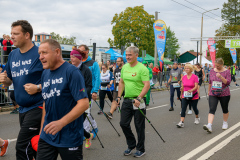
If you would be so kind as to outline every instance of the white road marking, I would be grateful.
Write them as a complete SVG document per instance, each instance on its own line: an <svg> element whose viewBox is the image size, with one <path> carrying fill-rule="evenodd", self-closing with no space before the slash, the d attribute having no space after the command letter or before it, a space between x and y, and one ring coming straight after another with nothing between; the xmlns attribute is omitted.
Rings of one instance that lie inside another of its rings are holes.
<svg viewBox="0 0 240 160"><path fill-rule="evenodd" d="M191 158L208 147L219 140L240 126L240 122L239 122L233 126L225 131L216 136L203 144L190 152L182 157L177 160L187 160ZM207 133L206 134L207 136Z"/></svg>
<svg viewBox="0 0 240 160"><path fill-rule="evenodd" d="M166 104L164 105L159 106L155 107L152 107L145 110L149 110L159 108L164 107L169 105L170 104Z"/></svg>
<svg viewBox="0 0 240 160"><path fill-rule="evenodd" d="M203 155L199 158L196 160L205 160L209 158L213 155L218 151L224 147L234 139L238 137L240 134L240 130L239 130L233 134L219 144Z"/></svg>
<svg viewBox="0 0 240 160"><path fill-rule="evenodd" d="M13 139L8 139L9 142L12 142L17 141L17 138Z"/></svg>

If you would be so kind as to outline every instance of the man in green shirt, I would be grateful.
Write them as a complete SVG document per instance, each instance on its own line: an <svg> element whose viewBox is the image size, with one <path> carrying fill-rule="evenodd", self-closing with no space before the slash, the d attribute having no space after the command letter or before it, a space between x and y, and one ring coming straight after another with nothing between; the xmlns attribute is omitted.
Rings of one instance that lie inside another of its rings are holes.
<svg viewBox="0 0 240 160"><path fill-rule="evenodd" d="M127 141L128 149L124 151L124 155L127 156L131 154L134 147L137 150L133 157L142 157L145 153L145 148L144 144L145 138L145 117L143 116L138 108L140 108L145 115L146 113L146 95L150 87L149 76L149 72L147 68L142 64L137 61L137 58L139 53L139 49L135 46L131 46L126 49L126 58L128 63L124 65L121 71L121 76L119 84L117 102L119 103L121 98L120 98L125 87L125 94L123 103L121 109L121 116L120 125L122 129ZM133 115L134 117L134 122L138 137L138 142L136 145L136 140L132 132L130 125ZM131 102L134 101L134 104Z"/></svg>
<svg viewBox="0 0 240 160"><path fill-rule="evenodd" d="M236 71L236 64L235 62L233 66L231 66L230 74L231 72L231 82L232 80L235 84L237 88L239 85L237 84L235 76L236 74L235 69Z"/></svg>
<svg viewBox="0 0 240 160"><path fill-rule="evenodd" d="M144 64L145 68L146 66L149 71L149 79L151 80L153 75L152 72L151 68L149 68L147 62L145 61L144 60L142 64ZM146 106L149 106L150 98L150 96L151 88L150 88L147 93L146 98Z"/></svg>

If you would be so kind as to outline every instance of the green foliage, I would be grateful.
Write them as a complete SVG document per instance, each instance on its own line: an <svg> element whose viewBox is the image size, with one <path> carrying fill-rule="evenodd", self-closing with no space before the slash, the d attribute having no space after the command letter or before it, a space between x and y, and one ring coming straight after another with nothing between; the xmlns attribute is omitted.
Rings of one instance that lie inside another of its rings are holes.
<svg viewBox="0 0 240 160"><path fill-rule="evenodd" d="M60 36L59 34L53 32L49 33L52 35L52 39L55 39L56 40L61 44L76 45L76 41L75 43L76 37L72 36L69 38Z"/></svg>
<svg viewBox="0 0 240 160"><path fill-rule="evenodd" d="M107 42L109 43L110 47L113 47L114 45L113 39L112 41L110 37Z"/></svg>
<svg viewBox="0 0 240 160"><path fill-rule="evenodd" d="M240 25L240 1L238 0L228 0L228 2L223 4L223 9L221 10L222 16L221 14L222 19L226 21L228 24L235 25Z"/></svg>
<svg viewBox="0 0 240 160"><path fill-rule="evenodd" d="M226 23L221 26L217 31L216 29L216 35L214 36L240 36L240 1L238 0L228 0L228 2L223 4L222 15L222 19L225 20ZM233 61L230 53L229 48L225 48L225 41L223 40L221 40L216 42L216 57L219 58L223 58L225 65L232 65ZM240 55L239 57L240 52L240 48L237 48L237 62L239 62L239 61Z"/></svg>
<svg viewBox="0 0 240 160"><path fill-rule="evenodd" d="M166 57L170 59L174 59L174 55L177 55L177 52L180 47L178 43L178 40L175 35L174 31L171 30L170 27L171 26L167 27L166 40L166 44L165 48L164 57Z"/></svg>
<svg viewBox="0 0 240 160"><path fill-rule="evenodd" d="M112 31L113 37L114 35L114 40L108 39L108 42L111 46L113 41L113 45L120 49L122 45L123 46L127 47L131 45L131 43L135 43L133 44L138 47L140 51L140 55L141 57L142 50L146 50L147 54L154 55L154 29L153 31L154 16L149 14L144 10L144 6L136 6L134 7L129 7L119 14L116 13L111 22L113 26Z"/></svg>

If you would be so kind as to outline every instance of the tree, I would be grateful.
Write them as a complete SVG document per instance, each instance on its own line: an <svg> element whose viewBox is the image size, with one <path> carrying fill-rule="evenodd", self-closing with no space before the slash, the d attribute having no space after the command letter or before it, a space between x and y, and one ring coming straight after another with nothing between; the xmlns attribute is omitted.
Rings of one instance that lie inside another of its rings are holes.
<svg viewBox="0 0 240 160"><path fill-rule="evenodd" d="M226 21L228 24L235 25L240 25L240 1L238 0L228 0L228 2L223 4L223 9L221 10L222 16L221 14L222 19Z"/></svg>
<svg viewBox="0 0 240 160"><path fill-rule="evenodd" d="M239 16L240 10L240 1L238 0L228 0L228 2L223 4L223 8L221 11L222 15L221 16L223 20L225 20L226 23L221 26L217 31L216 29L216 35L214 36L239 36L240 34L240 14ZM230 52L228 48L225 48L225 41L223 40L221 40L216 42L216 55L217 59L219 57L223 58L225 65L232 65L233 62L231 56ZM239 63L239 58L240 50L238 47L237 52L237 60Z"/></svg>
<svg viewBox="0 0 240 160"><path fill-rule="evenodd" d="M174 55L177 55L177 52L180 47L179 48L178 40L175 36L174 30L173 32L170 28L170 27L171 26L167 27L166 40L166 44L165 48L164 57L166 57L170 59L174 59Z"/></svg>
<svg viewBox="0 0 240 160"><path fill-rule="evenodd" d="M120 49L122 45L123 46L127 47L131 45L131 43L135 43L133 44L138 47L140 51L140 57L141 55L141 51L145 49L147 53L153 56L154 54L154 29L153 31L154 16L149 14L144 10L144 6L137 6L135 7L129 7L119 14L116 13L111 22L113 26L112 31L113 37L114 35L114 40L108 39L108 42L111 47L113 41L113 45Z"/></svg>
<svg viewBox="0 0 240 160"><path fill-rule="evenodd" d="M52 39L55 39L56 40L61 44L76 45L76 41L75 43L76 37L72 36L69 38L60 36L59 34L53 32L49 33L52 35Z"/></svg>

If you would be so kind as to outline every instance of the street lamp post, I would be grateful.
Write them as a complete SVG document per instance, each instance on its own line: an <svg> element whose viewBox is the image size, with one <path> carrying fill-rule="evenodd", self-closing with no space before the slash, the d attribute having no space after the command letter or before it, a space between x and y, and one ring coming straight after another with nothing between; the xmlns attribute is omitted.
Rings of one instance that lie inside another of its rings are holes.
<svg viewBox="0 0 240 160"><path fill-rule="evenodd" d="M220 8L216 8L214 9L213 9L206 11L202 13L201 26L201 35L200 48L200 65L202 62L202 42L203 28L203 15L208 12L219 9Z"/></svg>

